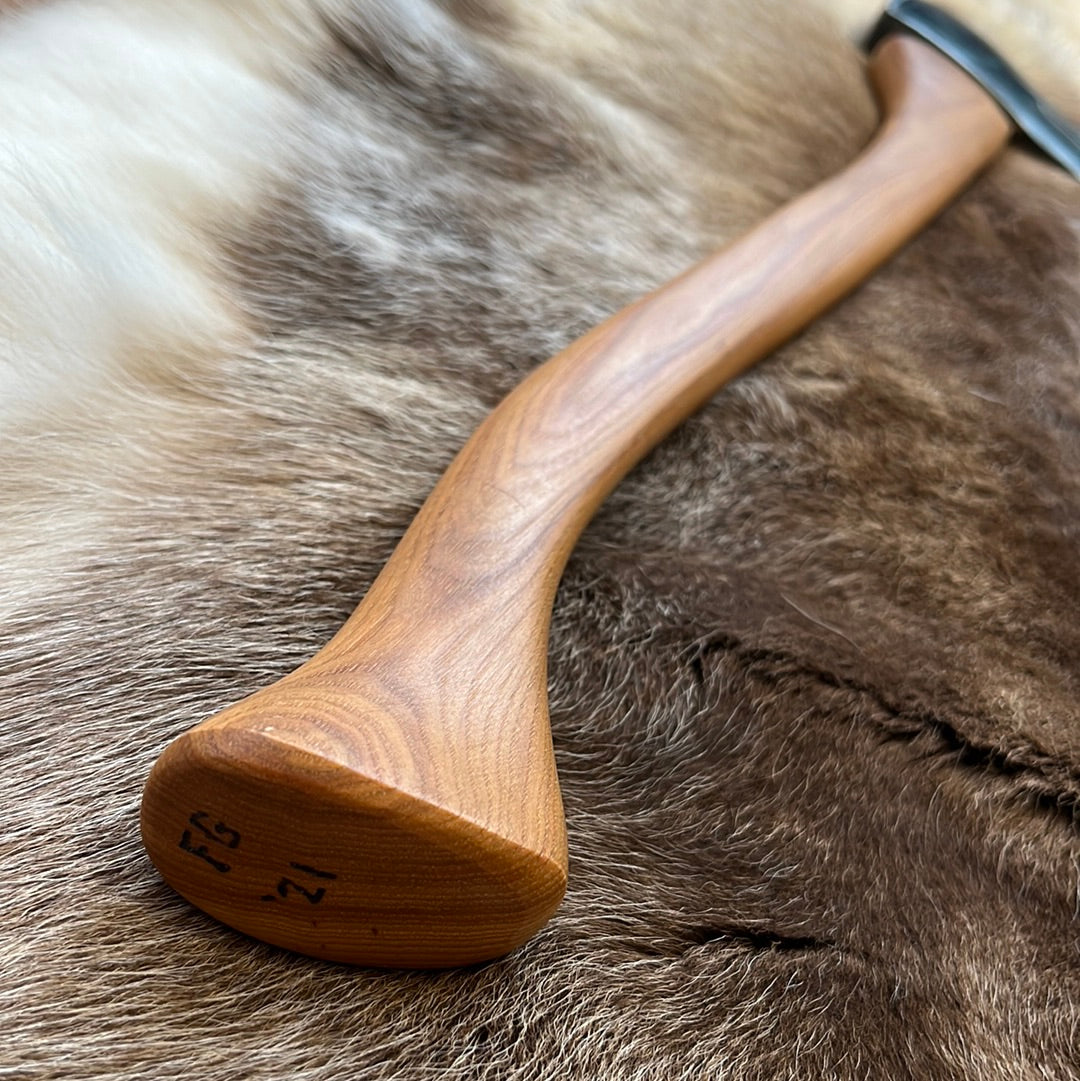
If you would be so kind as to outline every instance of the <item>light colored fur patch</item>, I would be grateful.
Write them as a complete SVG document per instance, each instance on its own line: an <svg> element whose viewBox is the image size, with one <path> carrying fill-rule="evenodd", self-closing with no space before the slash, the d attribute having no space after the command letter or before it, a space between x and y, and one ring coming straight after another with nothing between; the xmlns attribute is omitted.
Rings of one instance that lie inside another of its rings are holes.
<svg viewBox="0 0 1080 1081"><path fill-rule="evenodd" d="M156 389L249 344L251 337L220 267L218 233L239 227L258 212L264 191L291 156L301 111L295 82L325 35L308 0L247 2L72 0L28 5L0 23L0 411L0 448L11 464L0 539L13 567L0 591L0 617L17 611L66 560L92 557L104 522L121 511L138 476L168 471L159 459L159 434L175 439L193 430L193 414Z"/></svg>
<svg viewBox="0 0 1080 1081"><path fill-rule="evenodd" d="M164 361L219 350L245 333L213 267L207 231L249 215L261 184L287 154L298 113L295 100L280 83L312 43L299 33L295 7L311 11L310 4L129 3L78 1L42 5L6 21L0 31L3 110L0 114L0 328L0 430L9 429L38 408L53 413L64 401L70 408L132 367L147 376Z"/></svg>

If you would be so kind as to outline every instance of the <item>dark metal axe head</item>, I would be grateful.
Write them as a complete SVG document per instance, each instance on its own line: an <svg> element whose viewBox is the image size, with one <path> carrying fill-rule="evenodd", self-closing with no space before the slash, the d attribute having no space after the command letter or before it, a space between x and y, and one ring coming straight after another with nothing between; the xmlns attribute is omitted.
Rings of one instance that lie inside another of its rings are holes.
<svg viewBox="0 0 1080 1081"><path fill-rule="evenodd" d="M872 47L885 36L895 32L914 34L937 49L973 77L995 101L1032 145L1080 180L1080 130L1035 94L1010 65L970 29L946 12L921 0L893 0L869 37L868 46Z"/></svg>

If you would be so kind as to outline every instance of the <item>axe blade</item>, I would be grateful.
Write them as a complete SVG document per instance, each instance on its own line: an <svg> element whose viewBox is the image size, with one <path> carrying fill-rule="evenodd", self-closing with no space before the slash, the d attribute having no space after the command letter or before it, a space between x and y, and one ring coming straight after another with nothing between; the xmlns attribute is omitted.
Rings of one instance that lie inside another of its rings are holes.
<svg viewBox="0 0 1080 1081"><path fill-rule="evenodd" d="M1080 129L1039 97L995 50L968 27L946 12L922 0L892 0L869 37L867 45L870 49L887 35L897 32L913 34L941 52L976 80L1010 118L1029 143L1080 181Z"/></svg>

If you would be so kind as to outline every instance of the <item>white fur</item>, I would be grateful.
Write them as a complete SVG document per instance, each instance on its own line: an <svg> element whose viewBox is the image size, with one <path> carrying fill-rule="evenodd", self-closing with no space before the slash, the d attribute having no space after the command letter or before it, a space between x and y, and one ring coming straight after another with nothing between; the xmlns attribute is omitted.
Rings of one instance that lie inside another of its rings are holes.
<svg viewBox="0 0 1080 1081"><path fill-rule="evenodd" d="M0 381L0 434L46 409L50 413L86 398L133 366L157 366L235 342L243 333L207 254L206 231L249 212L259 188L288 146L298 107L286 88L291 68L313 44L311 4L302 0L226 3L191 0L72 0L37 6L0 24Z"/></svg>
<svg viewBox="0 0 1080 1081"><path fill-rule="evenodd" d="M78 551L87 557L100 546L100 524L122 504L133 477L161 471L152 447L159 432L180 439L193 422L146 388L243 345L249 336L214 256L217 225L239 226L262 205L265 190L289 154L300 107L293 82L320 43L310 0L40 0L0 20L0 455L34 482L21 491L7 490L8 509L0 523L0 546L20 567L0 587L0 618L7 619Z"/></svg>

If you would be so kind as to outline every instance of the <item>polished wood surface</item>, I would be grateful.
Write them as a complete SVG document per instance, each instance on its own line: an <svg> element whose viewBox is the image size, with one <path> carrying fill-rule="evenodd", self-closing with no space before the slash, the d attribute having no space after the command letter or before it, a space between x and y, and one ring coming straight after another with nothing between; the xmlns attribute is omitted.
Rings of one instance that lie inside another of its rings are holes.
<svg viewBox="0 0 1080 1081"><path fill-rule="evenodd" d="M551 607L562 568L576 539L604 497L636 461L716 391L844 296L934 216L1008 140L1009 125L988 97L953 64L912 38L883 41L869 66L885 119L872 145L843 173L789 204L735 243L586 334L520 384L481 425L438 483L359 608L328 645L299 670L200 725L165 750L145 787L142 824L146 848L163 875L181 894L226 923L275 944L320 957L376 965L434 968L500 956L524 941L554 913L566 885L566 837L546 709L546 650Z"/></svg>

